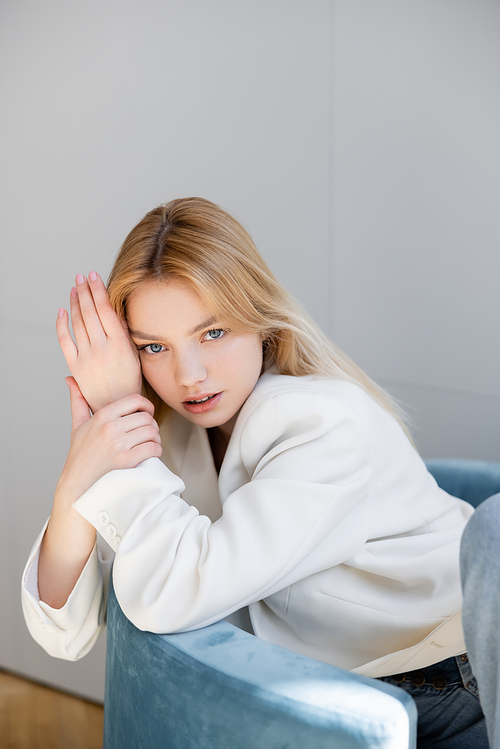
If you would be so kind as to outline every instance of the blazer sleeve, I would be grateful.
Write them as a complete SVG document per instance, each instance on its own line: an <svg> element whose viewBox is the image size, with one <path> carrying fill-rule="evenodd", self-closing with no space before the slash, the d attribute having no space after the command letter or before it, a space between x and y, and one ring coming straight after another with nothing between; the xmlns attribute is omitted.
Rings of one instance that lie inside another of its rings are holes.
<svg viewBox="0 0 500 749"><path fill-rule="evenodd" d="M86 564L65 605L59 609L55 609L39 599L38 582L38 564L41 542L45 532L46 524L31 550L22 578L21 596L23 612L28 629L35 640L52 656L67 660L76 660L87 654L92 648L105 625L108 580L114 553L99 537Z"/></svg>
<svg viewBox="0 0 500 749"><path fill-rule="evenodd" d="M140 629L161 633L176 632L205 626L244 606L264 598L305 577L348 559L365 541L363 504L370 476L369 447L361 420L349 407L324 395L286 393L267 400L252 411L230 444L226 458L228 465L224 481L232 481L232 471L246 473L246 480L237 476L234 489L223 501L223 515L213 523L182 499L183 482L154 457L131 469L114 471L101 478L73 506L91 523L116 552L113 570L114 591L125 614Z"/></svg>

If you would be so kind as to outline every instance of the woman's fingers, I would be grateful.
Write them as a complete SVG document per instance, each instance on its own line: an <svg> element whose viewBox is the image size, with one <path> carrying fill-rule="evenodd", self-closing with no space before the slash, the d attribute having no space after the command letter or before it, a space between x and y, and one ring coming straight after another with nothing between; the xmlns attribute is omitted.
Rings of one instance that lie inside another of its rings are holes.
<svg viewBox="0 0 500 749"><path fill-rule="evenodd" d="M90 272L88 281L81 273L76 276L76 285L71 289L70 300L71 321L73 326L74 343L69 330L69 322L64 313L58 323L58 337L71 373L75 377L84 396L94 414L107 405L130 393L140 393L142 378L138 351L131 341L126 327L118 317L111 306L107 292L101 278L94 272Z"/></svg>
<svg viewBox="0 0 500 749"><path fill-rule="evenodd" d="M101 277L96 273L92 271L89 275L88 283L99 318L103 329L107 337L113 338L122 335L124 331L123 325L111 305L107 291Z"/></svg>
<svg viewBox="0 0 500 749"><path fill-rule="evenodd" d="M80 319L84 326L90 345L105 341L106 334L97 310L93 295L86 278L79 273L76 277L76 288L78 304L78 310L74 309L77 315L78 325L80 325ZM77 333L75 329L75 337Z"/></svg>
<svg viewBox="0 0 500 749"><path fill-rule="evenodd" d="M99 428L100 436L101 454L108 454L113 468L131 468L150 457L160 457L162 453L161 441L158 425L152 416L151 411L152 404L141 396L128 396L102 409L94 418L101 423ZM149 410L129 412L133 409L139 407Z"/></svg>
<svg viewBox="0 0 500 749"><path fill-rule="evenodd" d="M90 272L88 281L81 273L76 276L76 284L71 291L70 300L71 318L77 345L79 350L89 345L103 343L108 338L125 333L123 327L112 307L104 284L98 273Z"/></svg>
<svg viewBox="0 0 500 749"><path fill-rule="evenodd" d="M152 457L160 458L162 454L162 448L161 444L154 442L145 442L131 449L129 463L127 467L136 467L140 463Z"/></svg>
<svg viewBox="0 0 500 749"><path fill-rule="evenodd" d="M72 287L70 294L70 303L71 321L78 351L84 350L90 345L90 341L82 314L78 294L76 287Z"/></svg>
<svg viewBox="0 0 500 749"><path fill-rule="evenodd" d="M159 426L150 413L145 411L138 411L134 413L123 417L124 424L126 432L131 432L143 427L147 427L152 426L158 433L159 429Z"/></svg>
<svg viewBox="0 0 500 749"><path fill-rule="evenodd" d="M126 436L126 440L125 444L127 449L131 450L135 447L142 444L150 442L162 445L161 444L161 440L159 434L155 429L153 425L144 426L127 433Z"/></svg>
<svg viewBox="0 0 500 749"><path fill-rule="evenodd" d="M71 293L71 310L73 326L78 347L80 348L80 338L82 346L104 344L107 340L111 343L116 343L120 346L126 344L130 346L130 339L126 322L120 319L111 305L106 288L100 276L96 272L91 272L88 279L79 273L76 277L76 284Z"/></svg>
<svg viewBox="0 0 500 749"><path fill-rule="evenodd" d="M56 323L56 330L59 343L64 356L69 368L71 370L78 355L77 349L69 331L69 318L67 312L62 307L59 311Z"/></svg>
<svg viewBox="0 0 500 749"><path fill-rule="evenodd" d="M149 413L151 417L154 415L154 406L148 399L139 394L133 394L121 398L111 403L103 408L99 411L100 418L107 421L118 418L134 414L136 411Z"/></svg>

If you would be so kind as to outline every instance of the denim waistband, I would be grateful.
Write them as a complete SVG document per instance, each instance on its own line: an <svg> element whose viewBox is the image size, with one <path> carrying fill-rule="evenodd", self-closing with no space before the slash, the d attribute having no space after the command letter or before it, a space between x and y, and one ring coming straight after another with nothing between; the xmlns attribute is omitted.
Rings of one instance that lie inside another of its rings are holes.
<svg viewBox="0 0 500 749"><path fill-rule="evenodd" d="M418 687L426 685L431 685L436 689L440 690L452 685L461 685L477 697L478 693L477 684L473 674L467 654L467 652L458 656L451 657L442 661L427 667L404 673L396 674L386 677L381 677L381 681L389 681L393 684Z"/></svg>

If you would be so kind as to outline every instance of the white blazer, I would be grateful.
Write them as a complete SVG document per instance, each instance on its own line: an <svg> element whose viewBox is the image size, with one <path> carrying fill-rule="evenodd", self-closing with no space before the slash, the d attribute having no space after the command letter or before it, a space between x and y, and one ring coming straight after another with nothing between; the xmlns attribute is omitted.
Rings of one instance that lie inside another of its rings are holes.
<svg viewBox="0 0 500 749"><path fill-rule="evenodd" d="M98 530L98 542L64 608L56 610L39 601L37 583L38 538L23 575L23 605L27 624L34 638L52 655L68 659L79 659L91 648L105 620L105 591L114 555L113 578L116 595L125 614L138 628L163 634L204 627L248 605L254 631L259 637L296 651L369 676L382 676L429 665L465 651L460 616L459 541L472 507L440 490L396 420L357 386L330 377L288 377L271 370L263 374L239 414L218 478L206 431L171 410L161 428L164 456L147 460L134 469L113 471L100 479L73 505Z"/></svg>

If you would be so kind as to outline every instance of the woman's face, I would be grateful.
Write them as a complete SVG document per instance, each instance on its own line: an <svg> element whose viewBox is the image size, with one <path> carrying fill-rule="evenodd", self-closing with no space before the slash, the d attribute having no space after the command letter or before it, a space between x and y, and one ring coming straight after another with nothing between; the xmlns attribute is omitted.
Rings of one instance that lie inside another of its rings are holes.
<svg viewBox="0 0 500 749"><path fill-rule="evenodd" d="M233 332L227 328L223 320L213 318L198 293L183 280L173 279L165 282L144 282L131 296L127 305L127 320L132 340L138 349L144 377L164 402L192 422L206 428L218 426L230 434L236 415L253 389L260 375L263 361L262 340L258 334Z"/></svg>

